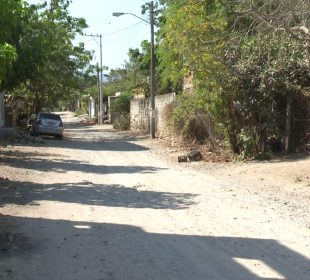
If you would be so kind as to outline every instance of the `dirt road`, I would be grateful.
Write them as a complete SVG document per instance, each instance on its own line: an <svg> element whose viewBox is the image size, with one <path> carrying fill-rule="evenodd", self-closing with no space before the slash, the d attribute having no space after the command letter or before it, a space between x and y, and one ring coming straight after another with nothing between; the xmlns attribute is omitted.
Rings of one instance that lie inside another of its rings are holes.
<svg viewBox="0 0 310 280"><path fill-rule="evenodd" d="M63 117L66 129L65 140L45 139L45 144L26 144L5 148L0 156L0 223L0 279L33 280L183 280L229 279L237 280L279 279L302 280L310 279L310 197L291 196L286 200L275 192L268 192L266 188L261 188L249 181L241 183L233 178L229 180L207 170L201 171L169 163L151 149L141 145L140 141L109 129L96 126L80 126L70 114L65 113Z"/></svg>

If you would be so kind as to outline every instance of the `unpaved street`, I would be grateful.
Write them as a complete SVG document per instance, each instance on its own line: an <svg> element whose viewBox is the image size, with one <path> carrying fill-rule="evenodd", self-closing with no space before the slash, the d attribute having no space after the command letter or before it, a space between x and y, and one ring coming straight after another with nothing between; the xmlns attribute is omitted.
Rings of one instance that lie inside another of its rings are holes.
<svg viewBox="0 0 310 280"><path fill-rule="evenodd" d="M299 205L299 198L293 196L287 201L266 195L266 189L255 188L250 181L242 183L213 175L205 171L195 170L183 165L172 164L134 138L98 126L81 126L69 113L63 113L66 130L64 140L44 139L45 144L23 144L3 151L3 156L0 160L0 224L0 279L31 280L204 280L212 279L227 280L289 279L294 280L310 280L310 198L306 196Z"/></svg>

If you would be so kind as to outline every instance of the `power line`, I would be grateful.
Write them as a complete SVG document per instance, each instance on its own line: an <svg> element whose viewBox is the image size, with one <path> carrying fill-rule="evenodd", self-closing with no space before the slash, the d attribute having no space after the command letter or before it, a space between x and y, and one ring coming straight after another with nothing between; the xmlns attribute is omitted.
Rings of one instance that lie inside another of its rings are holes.
<svg viewBox="0 0 310 280"><path fill-rule="evenodd" d="M105 34L102 35L106 37L107 36L108 36L116 34L127 30L140 24L144 22L143 21L139 21L141 22L138 22L128 27L115 31Z"/></svg>

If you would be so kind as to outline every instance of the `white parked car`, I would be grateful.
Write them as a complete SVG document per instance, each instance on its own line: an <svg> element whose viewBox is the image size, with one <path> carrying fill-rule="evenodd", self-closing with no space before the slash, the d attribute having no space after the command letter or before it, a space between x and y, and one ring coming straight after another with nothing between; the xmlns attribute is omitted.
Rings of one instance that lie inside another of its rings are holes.
<svg viewBox="0 0 310 280"><path fill-rule="evenodd" d="M53 136L57 139L62 140L63 138L64 125L60 116L54 113L40 112L41 113L31 115L31 116L28 122L28 128L29 134L34 136L45 135Z"/></svg>

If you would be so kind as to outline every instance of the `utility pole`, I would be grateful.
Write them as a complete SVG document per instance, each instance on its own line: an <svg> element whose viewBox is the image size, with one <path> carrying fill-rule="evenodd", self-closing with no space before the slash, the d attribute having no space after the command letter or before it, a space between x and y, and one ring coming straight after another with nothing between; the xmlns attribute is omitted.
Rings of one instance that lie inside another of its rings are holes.
<svg viewBox="0 0 310 280"><path fill-rule="evenodd" d="M101 33L100 35L96 34L98 35L88 34L90 35L84 34L84 36L100 38L100 69L99 86L99 118L98 122L100 126L101 125L103 124L103 99L102 82L102 75L103 77L102 70L102 37Z"/></svg>
<svg viewBox="0 0 310 280"><path fill-rule="evenodd" d="M131 15L149 24L150 24L151 30L151 53L150 74L150 97L151 101L150 112L150 136L153 140L155 137L155 53L154 32L154 4L152 0L149 4L150 14L150 21L148 21L132 13L122 12L113 12L113 14L111 15L118 17L127 14Z"/></svg>
<svg viewBox="0 0 310 280"><path fill-rule="evenodd" d="M150 136L153 140L155 137L155 54L154 33L154 5L152 0L150 3L150 17L151 37L151 62L150 71L151 75L150 80L150 87L151 105L150 126Z"/></svg>
<svg viewBox="0 0 310 280"><path fill-rule="evenodd" d="M98 93L101 93L100 92L100 71L98 61L96 65L97 79L97 85ZM100 101L100 97L99 95L101 94L98 94L97 98L96 99L96 103L98 104L97 107L97 112L96 114L99 121L99 113L100 109L99 108Z"/></svg>

